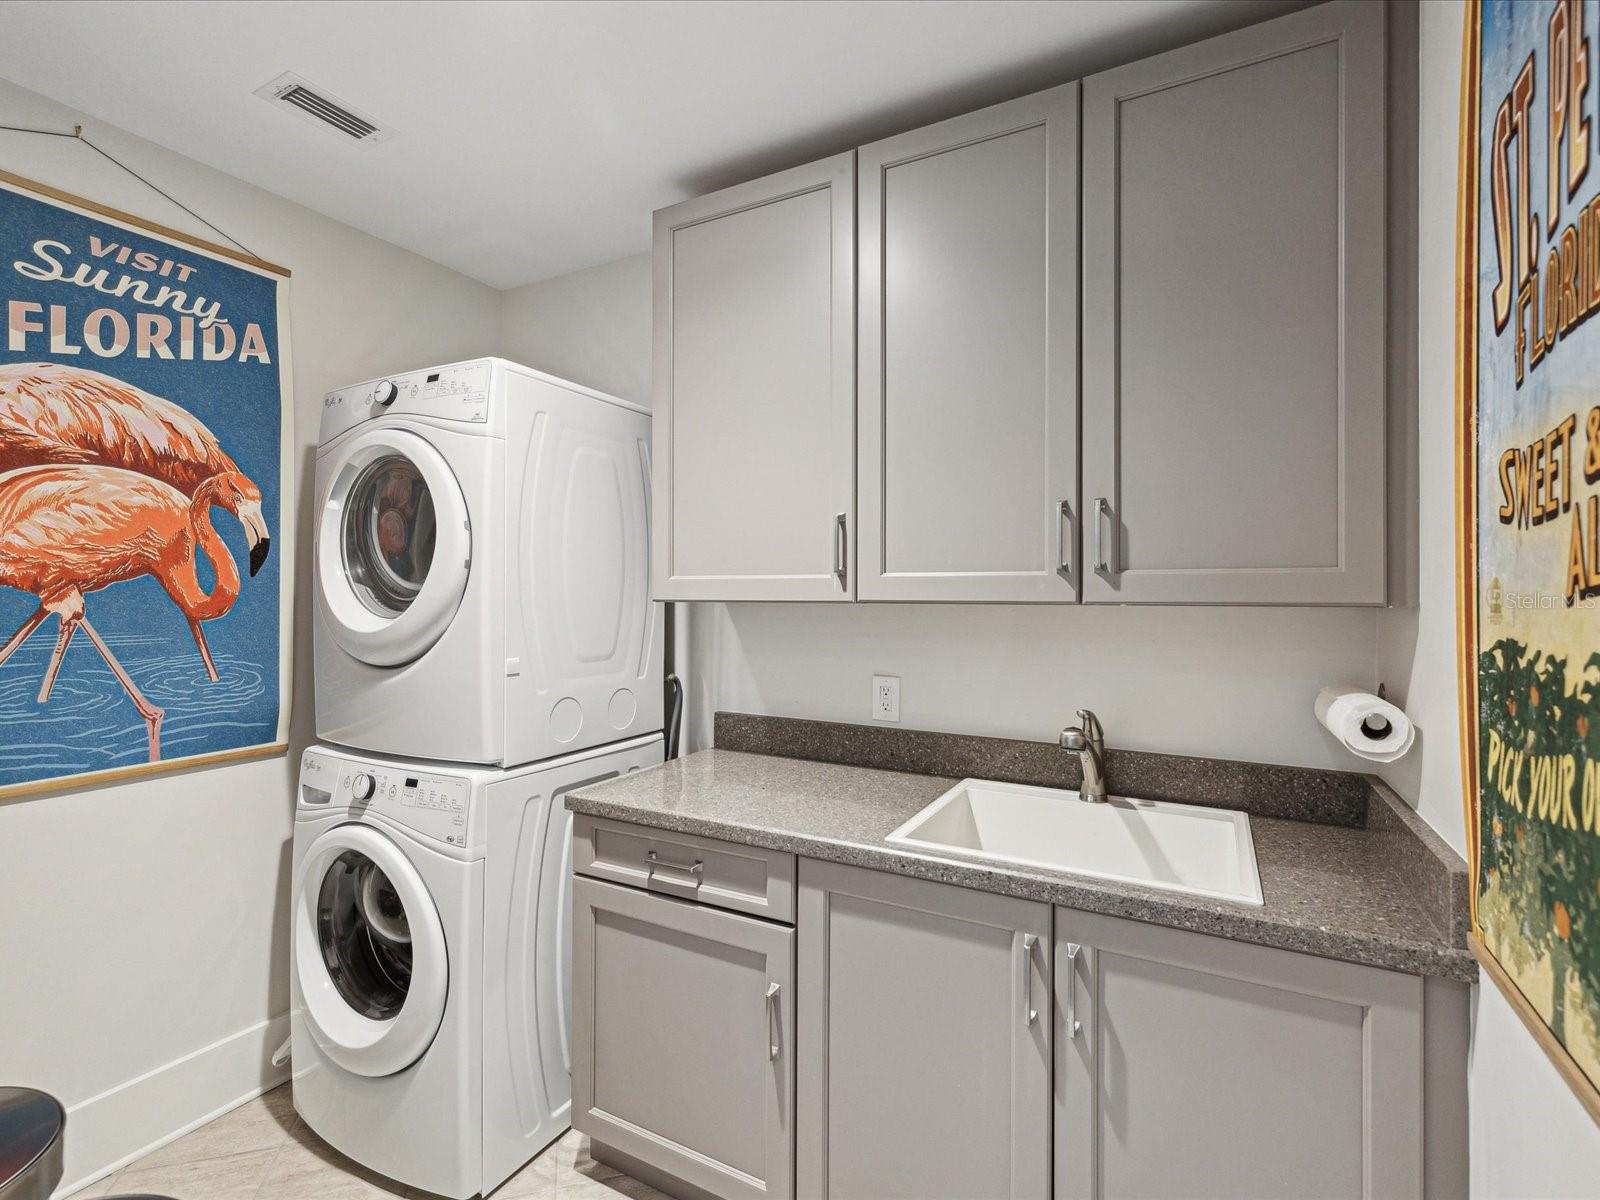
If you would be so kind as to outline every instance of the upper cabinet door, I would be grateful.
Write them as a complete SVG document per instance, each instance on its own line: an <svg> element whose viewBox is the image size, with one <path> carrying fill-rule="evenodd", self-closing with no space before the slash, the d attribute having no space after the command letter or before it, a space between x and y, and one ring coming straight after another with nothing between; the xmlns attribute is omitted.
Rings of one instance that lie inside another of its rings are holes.
<svg viewBox="0 0 1600 1200"><path fill-rule="evenodd" d="M850 562L854 506L854 153L848 153L658 211L654 227L654 511L652 569L655 598L667 600L848 600L854 596Z"/></svg>
<svg viewBox="0 0 1600 1200"><path fill-rule="evenodd" d="M1384 4L1344 0L1319 6L1088 79L1083 92L1083 398L1084 598L1089 601L1381 605L1385 599L1384 397L1385 377L1385 8Z"/></svg>
<svg viewBox="0 0 1600 1200"><path fill-rule="evenodd" d="M866 600L1074 601L1078 590L1077 384L1078 84L1074 83L867 146L859 151L859 597Z"/></svg>

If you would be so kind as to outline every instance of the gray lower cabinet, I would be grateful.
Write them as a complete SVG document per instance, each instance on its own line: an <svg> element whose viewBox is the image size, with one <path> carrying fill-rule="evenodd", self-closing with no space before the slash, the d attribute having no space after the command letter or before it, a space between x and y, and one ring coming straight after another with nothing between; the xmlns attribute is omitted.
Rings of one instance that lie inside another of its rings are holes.
<svg viewBox="0 0 1600 1200"><path fill-rule="evenodd" d="M1416 977L1058 908L1055 939L1055 1200L1419 1200L1422 1194L1422 981Z"/></svg>
<svg viewBox="0 0 1600 1200"><path fill-rule="evenodd" d="M724 1200L785 1200L793 1194L795 1039L795 931L771 922L579 876L574 881L574 997L573 1126L604 1146Z"/></svg>
<svg viewBox="0 0 1600 1200"><path fill-rule="evenodd" d="M1381 605L1385 599L1385 3L1337 0L1088 78L1082 96L1082 492L1085 509L1084 601Z"/></svg>
<svg viewBox="0 0 1600 1200"><path fill-rule="evenodd" d="M781 897L797 878L793 926L715 907L729 892L708 882L692 899L579 875L574 879L573 1126L595 1140L595 1153L687 1200L1306 1200L1423 1200L1423 983L1418 977L866 869L751 850L768 861L769 884L736 890L733 899ZM692 856L693 877L734 878L730 844L581 817L577 865L588 872Z"/></svg>
<svg viewBox="0 0 1600 1200"><path fill-rule="evenodd" d="M1047 905L832 864L801 859L799 867L799 1033L797 1193L808 1200L1039 1200L1050 1190L1050 910Z"/></svg>

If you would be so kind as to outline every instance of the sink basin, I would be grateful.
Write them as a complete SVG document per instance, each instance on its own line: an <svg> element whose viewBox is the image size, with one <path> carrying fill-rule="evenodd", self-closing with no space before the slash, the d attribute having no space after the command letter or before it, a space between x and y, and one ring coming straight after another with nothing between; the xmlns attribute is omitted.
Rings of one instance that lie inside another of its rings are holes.
<svg viewBox="0 0 1600 1200"><path fill-rule="evenodd" d="M1103 803L1086 803L1073 791L966 778L887 836L891 844L974 856L992 861L1041 868L1259 906L1263 901L1248 816L1243 813L1193 805L1112 797Z"/></svg>

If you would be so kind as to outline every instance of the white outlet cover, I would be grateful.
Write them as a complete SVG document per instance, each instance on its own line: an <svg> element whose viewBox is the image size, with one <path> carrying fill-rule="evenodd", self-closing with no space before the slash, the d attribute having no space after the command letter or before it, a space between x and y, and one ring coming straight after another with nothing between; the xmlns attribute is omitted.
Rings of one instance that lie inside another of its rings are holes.
<svg viewBox="0 0 1600 1200"><path fill-rule="evenodd" d="M871 705L870 712L873 720L898 723L900 719L900 678L895 676L873 675L872 680Z"/></svg>

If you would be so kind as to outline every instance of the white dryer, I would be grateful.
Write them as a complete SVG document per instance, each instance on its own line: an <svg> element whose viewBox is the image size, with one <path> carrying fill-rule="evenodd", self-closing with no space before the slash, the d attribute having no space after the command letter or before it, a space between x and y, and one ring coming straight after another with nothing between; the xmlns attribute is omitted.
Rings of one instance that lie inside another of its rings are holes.
<svg viewBox="0 0 1600 1200"><path fill-rule="evenodd" d="M303 755L297 801L291 889L291 1020L294 1105L309 1127L338 1150L382 1175L441 1196L464 1198L491 1191L569 1127L570 1106L571 820L562 797L573 788L662 762L662 738L655 735L513 771L444 767L314 747Z"/></svg>
<svg viewBox="0 0 1600 1200"><path fill-rule="evenodd" d="M325 396L317 461L314 543L314 635L317 736L360 750L458 762L518 765L662 729L661 615L648 593L649 412L639 407L500 359L487 358L401 374L340 389Z"/></svg>

